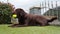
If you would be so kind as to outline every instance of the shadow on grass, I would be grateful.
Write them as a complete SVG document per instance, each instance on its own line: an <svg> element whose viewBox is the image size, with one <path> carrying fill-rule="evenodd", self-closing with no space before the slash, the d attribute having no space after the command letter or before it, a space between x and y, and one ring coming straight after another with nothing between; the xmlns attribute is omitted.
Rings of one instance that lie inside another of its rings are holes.
<svg viewBox="0 0 60 34"><path fill-rule="evenodd" d="M56 24L45 26L31 26L19 25L18 24L14 25L10 24L0 24L1 25L9 27L50 27L51 26L56 27L60 27L60 25L54 25Z"/></svg>
<svg viewBox="0 0 60 34"><path fill-rule="evenodd" d="M56 27L60 27L60 25L54 25L42 26L30 26L20 25L16 24L14 25L10 25L7 27L46 27L51 26Z"/></svg>

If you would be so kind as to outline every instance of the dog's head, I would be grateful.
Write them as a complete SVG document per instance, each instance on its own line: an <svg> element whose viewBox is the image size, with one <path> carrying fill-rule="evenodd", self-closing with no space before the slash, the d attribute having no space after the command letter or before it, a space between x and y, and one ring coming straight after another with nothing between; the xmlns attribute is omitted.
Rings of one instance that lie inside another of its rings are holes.
<svg viewBox="0 0 60 34"><path fill-rule="evenodd" d="M19 8L15 10L16 14L20 16L24 16L26 14L24 10L20 8Z"/></svg>

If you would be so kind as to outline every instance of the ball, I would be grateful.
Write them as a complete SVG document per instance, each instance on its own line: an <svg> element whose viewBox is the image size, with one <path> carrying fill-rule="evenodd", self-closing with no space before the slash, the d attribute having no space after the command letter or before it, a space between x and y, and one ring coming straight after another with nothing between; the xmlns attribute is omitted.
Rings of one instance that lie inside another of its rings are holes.
<svg viewBox="0 0 60 34"><path fill-rule="evenodd" d="M18 16L15 14L14 13L12 17L15 18Z"/></svg>

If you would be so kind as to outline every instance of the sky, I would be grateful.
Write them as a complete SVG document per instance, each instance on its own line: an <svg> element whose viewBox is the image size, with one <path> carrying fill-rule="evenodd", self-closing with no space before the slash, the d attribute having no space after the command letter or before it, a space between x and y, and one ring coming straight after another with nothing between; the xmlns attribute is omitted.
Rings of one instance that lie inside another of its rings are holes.
<svg viewBox="0 0 60 34"><path fill-rule="evenodd" d="M50 1L48 2L52 1L56 1L60 2L60 0L9 0L8 2L14 5L15 8L20 8L24 9L27 13L29 13L29 9L34 6L39 6L41 2L45 3L43 2L47 1L45 2ZM0 0L2 2L7 2L7 0Z"/></svg>

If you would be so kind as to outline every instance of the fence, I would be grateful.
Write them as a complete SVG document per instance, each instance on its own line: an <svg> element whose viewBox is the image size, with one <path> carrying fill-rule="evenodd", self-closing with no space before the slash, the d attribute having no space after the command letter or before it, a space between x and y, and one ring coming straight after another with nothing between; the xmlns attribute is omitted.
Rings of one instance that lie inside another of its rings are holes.
<svg viewBox="0 0 60 34"><path fill-rule="evenodd" d="M58 20L60 20L60 7L58 1L52 2L54 1L48 2L50 1L46 2L41 2L40 5L41 9L40 10L41 15L50 16L57 16ZM34 11L30 10L30 13L37 13L38 12L39 14L39 11L36 12L36 10L32 10Z"/></svg>

